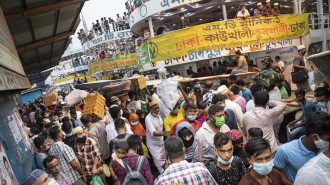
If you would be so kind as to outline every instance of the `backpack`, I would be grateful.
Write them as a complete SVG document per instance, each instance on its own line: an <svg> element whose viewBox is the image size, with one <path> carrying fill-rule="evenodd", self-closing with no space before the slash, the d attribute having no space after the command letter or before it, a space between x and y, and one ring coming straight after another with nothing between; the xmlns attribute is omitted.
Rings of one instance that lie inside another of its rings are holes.
<svg viewBox="0 0 330 185"><path fill-rule="evenodd" d="M127 174L124 180L123 185L146 185L148 184L146 180L143 176L141 172L143 164L144 164L145 158L144 156L140 156L137 163L135 171L132 170L129 165L128 166L124 160L123 161L124 167Z"/></svg>

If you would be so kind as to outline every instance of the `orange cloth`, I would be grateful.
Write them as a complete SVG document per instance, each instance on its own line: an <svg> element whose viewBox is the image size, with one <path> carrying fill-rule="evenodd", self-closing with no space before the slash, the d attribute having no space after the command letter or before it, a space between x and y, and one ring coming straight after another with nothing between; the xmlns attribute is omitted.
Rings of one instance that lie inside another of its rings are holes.
<svg viewBox="0 0 330 185"><path fill-rule="evenodd" d="M131 127L131 131L136 135L143 136L145 137L146 136L146 132L145 130L139 121L138 120L138 124L135 126L134 127L131 123L131 120L135 119L139 120L139 116L137 114L131 113L129 117L129 122Z"/></svg>

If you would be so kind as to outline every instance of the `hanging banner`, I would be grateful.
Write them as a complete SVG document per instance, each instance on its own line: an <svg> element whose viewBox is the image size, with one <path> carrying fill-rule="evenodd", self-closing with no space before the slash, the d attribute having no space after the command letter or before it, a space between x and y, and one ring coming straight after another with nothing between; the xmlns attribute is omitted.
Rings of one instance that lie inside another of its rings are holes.
<svg viewBox="0 0 330 185"><path fill-rule="evenodd" d="M138 64L141 65L148 63L151 61L149 52L148 41L146 41L146 42L142 44L138 47L137 48L137 54L138 60Z"/></svg>
<svg viewBox="0 0 330 185"><path fill-rule="evenodd" d="M88 74L92 74L101 71L107 71L119 68L122 68L134 66L138 65L137 56L136 52L135 54L128 55L115 57L113 58L105 59L96 61L88 65Z"/></svg>
<svg viewBox="0 0 330 185"><path fill-rule="evenodd" d="M203 24L195 26L156 37L149 40L149 49L152 63L154 62L187 55L207 50L221 49L253 45L284 40L296 38L309 33L308 18L308 14L298 14L294 15L284 15L276 17L266 17L243 19L239 19Z"/></svg>

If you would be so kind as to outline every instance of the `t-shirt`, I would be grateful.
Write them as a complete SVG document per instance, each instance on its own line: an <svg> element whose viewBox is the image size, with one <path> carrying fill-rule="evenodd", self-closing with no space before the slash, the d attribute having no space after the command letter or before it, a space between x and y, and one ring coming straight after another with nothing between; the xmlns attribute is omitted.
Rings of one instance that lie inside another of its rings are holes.
<svg viewBox="0 0 330 185"><path fill-rule="evenodd" d="M146 104L145 101L139 100L135 101L133 101L128 104L127 107L132 113L136 113L136 111L141 109L142 104Z"/></svg>
<svg viewBox="0 0 330 185"><path fill-rule="evenodd" d="M308 115L314 112L315 110L316 112L316 107L313 103L313 102L307 99L306 99L304 103L300 103L300 105L302 108L302 109L304 116L302 120L303 121L307 120L306 115Z"/></svg>
<svg viewBox="0 0 330 185"><path fill-rule="evenodd" d="M41 153L37 153L35 154L36 160L36 161L38 169L44 170L43 161L47 156L47 154Z"/></svg>
<svg viewBox="0 0 330 185"><path fill-rule="evenodd" d="M294 65L305 66L305 64L303 56L298 56L294 58L293 63ZM294 67L294 70L295 72L305 70L302 68L298 68Z"/></svg>
<svg viewBox="0 0 330 185"><path fill-rule="evenodd" d="M252 94L250 90L251 89L246 88L243 92L242 90L242 97L244 97L245 98L247 102L252 99Z"/></svg>
<svg viewBox="0 0 330 185"><path fill-rule="evenodd" d="M283 61L279 61L278 63L277 61L277 65L281 68L285 67L284 62Z"/></svg>
<svg viewBox="0 0 330 185"><path fill-rule="evenodd" d="M286 168L286 174L285 174L288 179L293 182L299 169L311 159L317 155L313 152L307 149L303 144L301 140L306 136L302 136L298 139L292 141L282 145L279 147L274 158L274 164L276 168L281 170L285 168Z"/></svg>
<svg viewBox="0 0 330 185"><path fill-rule="evenodd" d="M239 58L238 66L241 70L242 69L246 72L248 72L248 65L246 59L242 54Z"/></svg>
<svg viewBox="0 0 330 185"><path fill-rule="evenodd" d="M322 151L321 153L307 162L298 172L295 180L295 184L300 185L312 185L310 184L317 185L325 185L330 183L330 158L328 158Z"/></svg>
<svg viewBox="0 0 330 185"><path fill-rule="evenodd" d="M281 176L281 173L277 170L273 168L271 172L268 174L269 180L269 181L268 185L281 185L283 184ZM260 185L260 184L251 174L251 170L249 170L249 172L242 178L238 184L239 185Z"/></svg>
<svg viewBox="0 0 330 185"><path fill-rule="evenodd" d="M215 164L206 165L206 166L212 175L213 177L219 185L237 185L241 178L245 175L247 171L242 161L239 157L234 156L234 158L229 169L226 170L222 169ZM214 166L215 166L216 171L214 171ZM213 166L210 165L215 165Z"/></svg>
<svg viewBox="0 0 330 185"><path fill-rule="evenodd" d="M166 132L170 131L171 135L172 133L172 127L181 120L183 119L183 115L185 112L183 108L180 108L178 112L178 115L176 116L172 116L170 113L164 120L164 127Z"/></svg>

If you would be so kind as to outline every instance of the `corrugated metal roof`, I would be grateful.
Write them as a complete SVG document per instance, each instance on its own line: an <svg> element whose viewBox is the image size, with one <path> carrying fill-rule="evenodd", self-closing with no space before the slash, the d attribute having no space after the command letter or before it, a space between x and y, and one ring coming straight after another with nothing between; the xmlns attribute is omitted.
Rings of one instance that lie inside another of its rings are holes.
<svg viewBox="0 0 330 185"><path fill-rule="evenodd" d="M12 0L8 1L0 1L0 5L6 18L7 22L25 72L33 70L38 70L42 71L52 67L58 65L61 57L71 41L70 36L75 33L80 21L79 15L86 0Z"/></svg>

